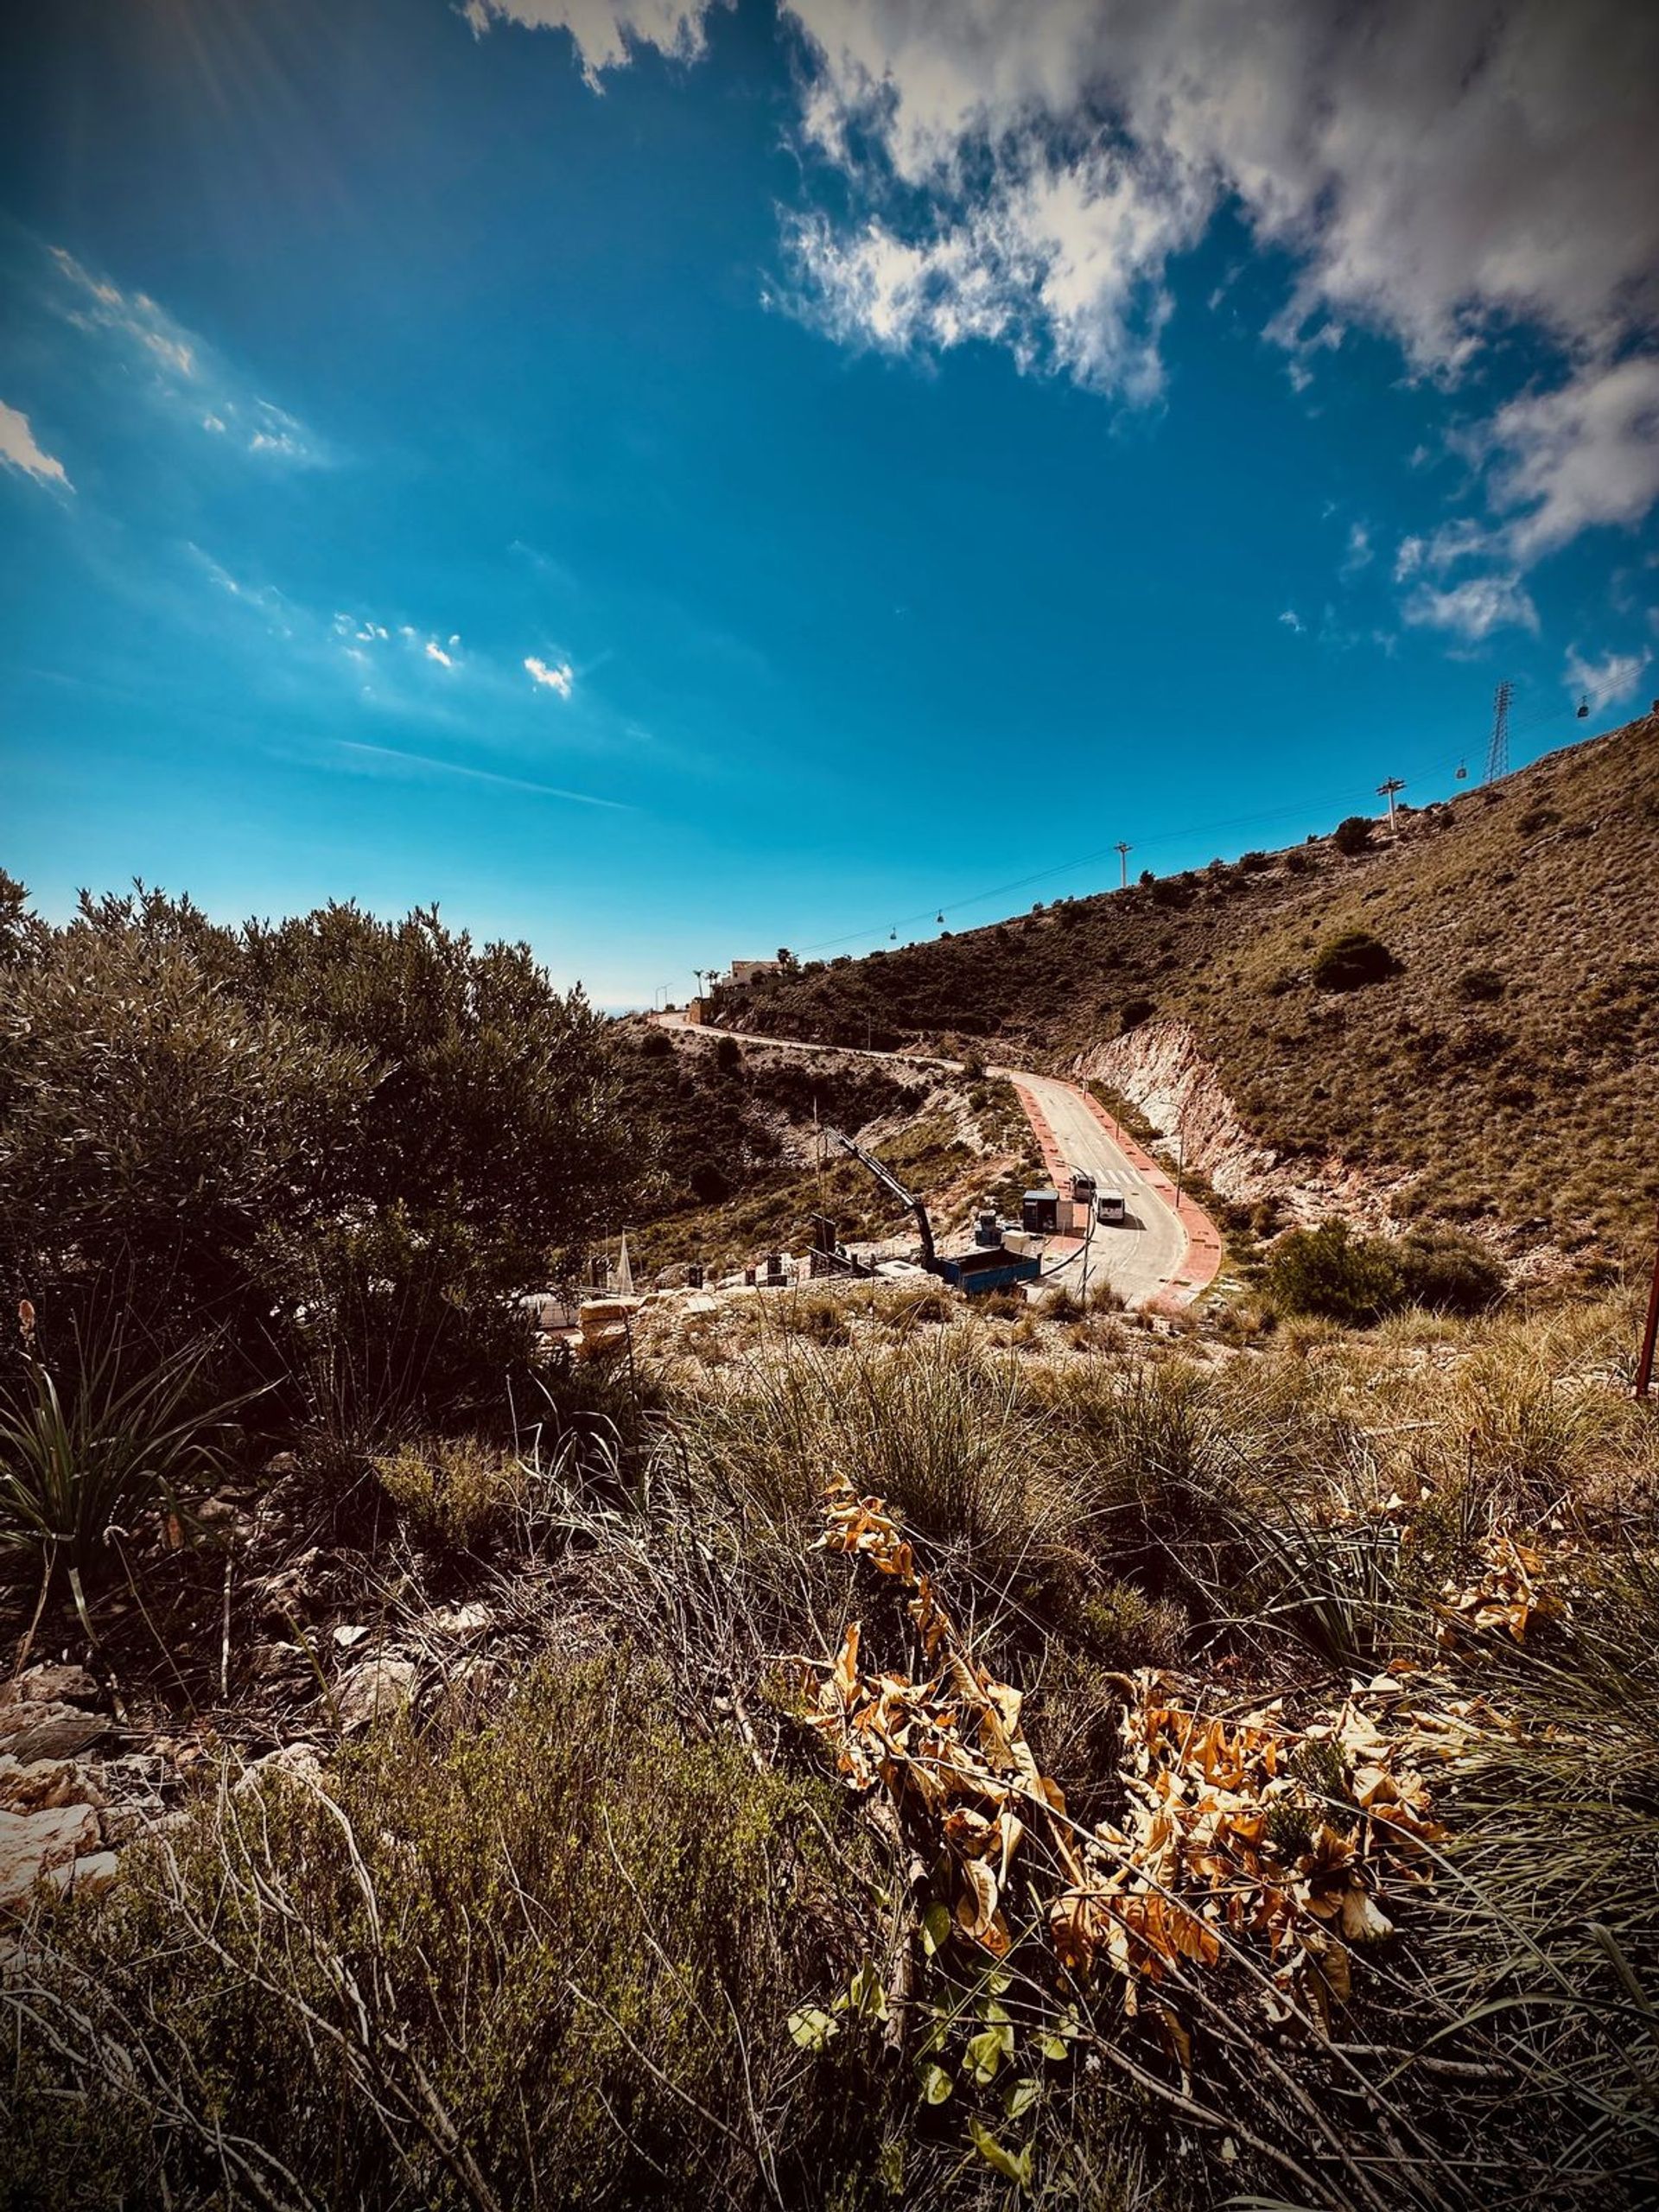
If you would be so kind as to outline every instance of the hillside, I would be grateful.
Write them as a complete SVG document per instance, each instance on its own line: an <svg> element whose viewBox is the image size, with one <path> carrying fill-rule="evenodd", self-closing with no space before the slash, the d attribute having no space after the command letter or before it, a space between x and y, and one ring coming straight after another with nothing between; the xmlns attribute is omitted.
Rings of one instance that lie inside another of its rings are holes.
<svg viewBox="0 0 1659 2212"><path fill-rule="evenodd" d="M1651 1123L1659 1057L1659 940L1652 906L1659 881L1659 718L1649 715L1444 804L1401 813L1397 838L1376 823L1363 850L1343 852L1336 836L1052 906L984 928L860 959L813 964L720 1003L728 1026L830 1042L984 1040L981 1048L1101 1076L1187 1141L1192 1163L1236 1199L1345 1191L1357 1211L1471 1224L1516 1252L1553 1245L1592 1264L1635 1250L1659 1194ZM1363 932L1357 959L1320 962L1335 939Z"/></svg>
<svg viewBox="0 0 1659 2212"><path fill-rule="evenodd" d="M874 1148L901 1179L928 1196L938 1229L947 1230L985 1202L1010 1205L1040 1168L1040 1156L1010 1086L929 1070L892 1068L860 1056L801 1056L696 1032L671 1032L632 1020L618 1026L623 1118L638 1142L652 1150L656 1164L628 1223L635 1263L649 1276L668 1269L675 1281L689 1260L721 1271L755 1262L770 1251L804 1249L813 1214L829 1214L846 1237L882 1237L907 1228L892 1200L856 1163L842 1156L823 1162L817 1125L830 1123Z"/></svg>

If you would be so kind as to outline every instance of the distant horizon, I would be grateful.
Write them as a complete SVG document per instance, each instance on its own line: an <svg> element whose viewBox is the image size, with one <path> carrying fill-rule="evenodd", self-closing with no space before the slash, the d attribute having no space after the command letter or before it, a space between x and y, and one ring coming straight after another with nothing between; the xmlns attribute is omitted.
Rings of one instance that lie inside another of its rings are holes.
<svg viewBox="0 0 1659 2212"><path fill-rule="evenodd" d="M582 988L594 1010L614 1020L671 1007L684 1007L697 993L685 985L695 982L696 970L687 970L683 979L664 979L649 994L601 999L579 973L562 974L531 938L509 931L484 934L470 928L465 918L448 912L440 901L417 899L398 912L369 908L381 920L400 919L405 913L435 904L446 925L485 943L497 938L508 943L526 943L538 962L561 988ZM829 949L792 943L786 931L776 936L775 942L736 949L713 964L723 971L735 960L774 958L778 950L786 949L800 962L835 958L841 950L857 959L889 948L888 931L879 926L855 933L862 950L843 942L832 942ZM1232 863L1245 851L1260 850L1275 853L1292 850L1306 840L1329 837L1344 816L1336 815L1322 828L1311 828L1303 836L1262 846L1236 839L1224 849L1206 850L1205 861L1185 860L1153 870L1160 879L1201 868L1216 858ZM1629 722L1645 719L1640 713L1604 729L1586 729L1562 743L1541 746L1523 758L1512 758L1503 782L1555 756L1613 736ZM908 933L899 927L899 946L936 941L941 934L969 935L1031 912L1034 900L1023 906L1010 905L956 927ZM1417 812L1427 806L1471 796L1485 785L1481 771L1471 766L1466 782L1458 783L1453 769L1451 788L1428 799L1409 798L1408 783L1396 800L1402 812ZM106 893L122 894L134 887L131 878L126 883L79 886L60 906L41 899L30 884L30 905L50 921L67 920L83 887L96 897ZM232 927L252 919L276 923L315 911L315 906L283 912L239 913L217 912L202 906L211 922ZM1044 906L1066 898L1105 897L1126 887L1116 882L1100 882L1042 898ZM1370 804L1357 804L1346 810L1378 821L1387 820L1387 807L1373 791ZM148 887L195 900L188 883L160 886L143 878ZM993 891L957 906L982 904L999 895ZM1132 867L1128 887L1134 887L1141 871ZM1654 700L1648 712L1659 715L1659 700ZM1063 866L1053 873L1071 874L1077 870ZM703 974L712 973L710 963L703 963ZM1022 887L1031 887L1039 879L1032 878Z"/></svg>

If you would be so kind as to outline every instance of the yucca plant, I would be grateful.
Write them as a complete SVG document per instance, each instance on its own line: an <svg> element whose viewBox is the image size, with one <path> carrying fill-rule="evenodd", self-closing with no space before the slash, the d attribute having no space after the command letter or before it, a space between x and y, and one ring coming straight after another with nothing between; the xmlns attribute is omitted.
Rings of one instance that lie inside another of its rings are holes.
<svg viewBox="0 0 1659 2212"><path fill-rule="evenodd" d="M77 1331L76 1356L63 1386L31 1348L26 1353L21 1382L0 1405L0 1551L35 1554L41 1564L41 1603L60 1560L85 1628L92 1636L85 1586L112 1543L132 1534L147 1516L176 1508L210 1486L226 1462L225 1432L231 1414L253 1393L205 1408L201 1383L212 1346L203 1343L137 1364L118 1329L92 1345Z"/></svg>

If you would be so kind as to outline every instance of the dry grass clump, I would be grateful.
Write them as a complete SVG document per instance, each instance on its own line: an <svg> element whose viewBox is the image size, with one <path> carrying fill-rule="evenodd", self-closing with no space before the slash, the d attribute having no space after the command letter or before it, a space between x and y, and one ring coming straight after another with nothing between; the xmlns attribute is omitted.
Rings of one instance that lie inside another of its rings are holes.
<svg viewBox="0 0 1659 2212"><path fill-rule="evenodd" d="M449 1700L339 1759L326 1780L215 1785L103 1901L50 1913L10 1986L17 2050L0 2201L104 2212L128 2203L506 2207L925 2202L954 2212L1030 2202L1190 2212L1239 2202L1471 2212L1500 2202L1633 2212L1659 2189L1652 2004L1659 1982L1659 1703L1648 1661L1659 1625L1650 1505L1659 1420L1627 1400L1630 1309L1619 1301L1457 1322L1404 1315L1358 1336L1320 1325L1259 1351L1137 1335L1133 1351L1083 1356L1052 1325L1025 1352L977 1314L888 1331L880 1294L846 1300L847 1338L792 1325L786 1301L747 1300L725 1365L696 1371L624 1435L569 1428L518 1465L423 1446L398 1472L410 1510L463 1526L505 1486L527 1555L512 1568L448 1560L563 1647L612 1656L533 1669L505 1707Z"/></svg>
<svg viewBox="0 0 1659 2212"><path fill-rule="evenodd" d="M427 1439L374 1457L372 1465L382 1487L422 1540L451 1549L473 1550L505 1534L524 1502L525 1488L523 1467L517 1453L493 1447L473 1437Z"/></svg>

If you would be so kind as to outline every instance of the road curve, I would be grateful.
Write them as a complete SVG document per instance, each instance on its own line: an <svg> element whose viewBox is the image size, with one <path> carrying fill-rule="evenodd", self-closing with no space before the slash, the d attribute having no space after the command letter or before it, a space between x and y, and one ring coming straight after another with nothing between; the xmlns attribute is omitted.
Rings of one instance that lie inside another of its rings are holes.
<svg viewBox="0 0 1659 2212"><path fill-rule="evenodd" d="M1086 1251L1068 1265L1059 1280L1076 1291L1104 1281L1132 1307L1150 1305L1166 1295L1185 1264L1189 1240L1177 1212L1113 1138L1077 1084L1023 1071L999 1067L990 1071L1013 1082L1032 1116L1052 1174L1076 1171L1092 1175L1102 1192L1116 1191L1124 1198L1126 1219L1122 1225L1096 1224Z"/></svg>
<svg viewBox="0 0 1659 2212"><path fill-rule="evenodd" d="M1207 1255L1219 1258L1219 1240L1209 1222L1183 1197L1179 1205L1166 1179L1132 1141L1116 1141L1098 1107L1074 1083L1000 1065L987 1072L1014 1084L1039 1140L1051 1176L1077 1170L1093 1176L1101 1191L1117 1191L1125 1199L1126 1223L1120 1226L1096 1226L1087 1248L1057 1269L1051 1280L1080 1289L1106 1281L1128 1306L1186 1304L1214 1275ZM723 1036L790 1052L839 1054L960 1071L963 1063L933 1055L822 1044L688 1022L681 1014L652 1016L658 1025L714 1038Z"/></svg>

